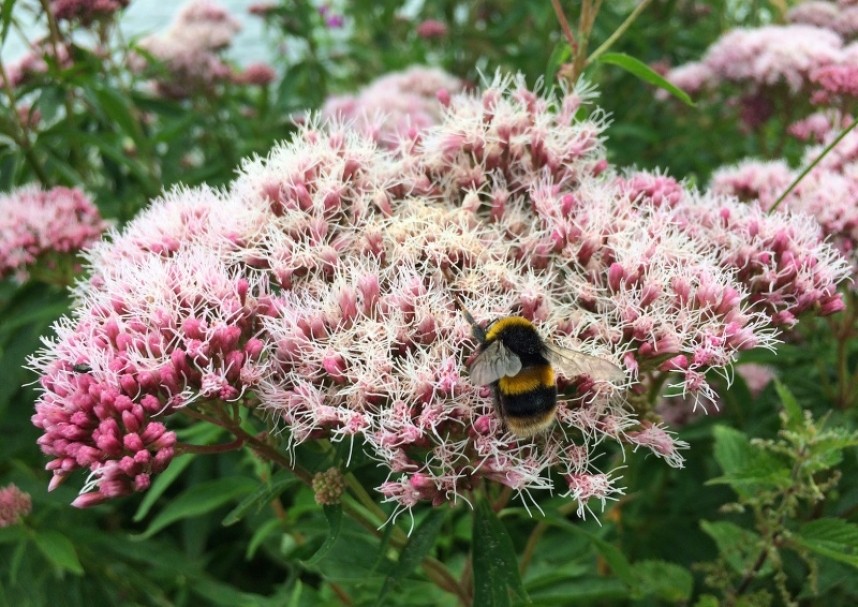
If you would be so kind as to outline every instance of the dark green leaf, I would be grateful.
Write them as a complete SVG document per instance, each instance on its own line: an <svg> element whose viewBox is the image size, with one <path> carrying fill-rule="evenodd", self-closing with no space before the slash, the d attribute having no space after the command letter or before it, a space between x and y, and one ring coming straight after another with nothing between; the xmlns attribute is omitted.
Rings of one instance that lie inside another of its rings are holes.
<svg viewBox="0 0 858 607"><path fill-rule="evenodd" d="M826 557L848 564L854 567L858 567L858 525L839 519L825 518L813 521L802 526L798 533L793 534L792 538L795 543L811 551Z"/></svg>
<svg viewBox="0 0 858 607"><path fill-rule="evenodd" d="M624 53L606 53L598 57L598 62L603 63L612 64L622 68L642 80L663 89L687 105L691 106L695 105L688 94L664 78L647 65L639 60Z"/></svg>
<svg viewBox="0 0 858 607"><path fill-rule="evenodd" d="M707 484L730 484L741 496L753 493L763 488L787 488L791 483L789 465L762 449L751 444L747 436L739 431L719 424L714 428L715 444L714 453L717 461L725 473L722 477L710 480Z"/></svg>
<svg viewBox="0 0 858 607"><path fill-rule="evenodd" d="M338 505L324 506L323 510L329 526L328 534L324 542L317 552L309 559L305 561L305 565L315 565L327 555L336 543L339 537L342 526L342 507Z"/></svg>
<svg viewBox="0 0 858 607"><path fill-rule="evenodd" d="M135 537L139 539L147 539L174 522L191 517L198 516L212 511L235 499L240 496L253 490L256 485L254 480L244 477L224 477L192 486L174 499L157 515L145 532Z"/></svg>
<svg viewBox="0 0 858 607"><path fill-rule="evenodd" d="M632 590L634 598L641 598L649 596L654 596L665 601L677 603L689 600L693 590L693 578L690 572L683 567L672 563L654 560L636 561L634 567L634 574L636 582Z"/></svg>
<svg viewBox="0 0 858 607"><path fill-rule="evenodd" d="M741 574L750 568L760 553L762 546L761 539L757 534L726 521L713 522L705 521L700 522L701 527L715 542L721 555L735 572ZM767 561L760 571L760 576L772 572L772 565Z"/></svg>
<svg viewBox="0 0 858 607"><path fill-rule="evenodd" d="M190 464L194 460L195 455L188 453L174 458L167 469L164 472L157 476L144 496L133 518L134 522L139 522L145 518L158 499L172 484Z"/></svg>
<svg viewBox="0 0 858 607"><path fill-rule="evenodd" d="M517 558L512 542L504 525L498 518L486 500L480 499L473 514L472 549L474 588L474 604L489 607L510 605L509 589L522 598L526 596L519 572Z"/></svg>
<svg viewBox="0 0 858 607"><path fill-rule="evenodd" d="M60 569L77 575L81 575L85 572L80 562L73 544L67 537L58 531L54 530L44 530L36 533L33 538L40 552L52 563Z"/></svg>
<svg viewBox="0 0 858 607"><path fill-rule="evenodd" d="M803 423L803 414L802 409L795 397L783 383L775 378L775 388L786 413L787 417L786 428L792 430L798 429Z"/></svg>
<svg viewBox="0 0 858 607"><path fill-rule="evenodd" d="M229 526L234 524L249 514L258 512L264 505L268 504L278 497L284 491L291 486L297 484L299 479L287 471L282 471L274 476L269 483L262 483L257 489L247 496L231 511L224 517L222 525Z"/></svg>
<svg viewBox="0 0 858 607"><path fill-rule="evenodd" d="M548 61L546 72L545 81L548 87L553 85L560 66L569 60L571 53L570 45L564 40L556 44Z"/></svg>
<svg viewBox="0 0 858 607"><path fill-rule="evenodd" d="M272 518L264 523L258 528L255 531L249 540L245 555L246 560L250 560L255 556L258 549L266 539L279 531L281 522L276 518Z"/></svg>
<svg viewBox="0 0 858 607"><path fill-rule="evenodd" d="M0 20L2 20L2 30L0 30L0 48L1 48L6 39L10 27L12 23L12 10L17 0L3 0L2 12L0 12Z"/></svg>
<svg viewBox="0 0 858 607"><path fill-rule="evenodd" d="M140 146L142 139L142 132L138 123L134 118L127 98L115 90L103 85L98 85L88 90L92 93L91 100L96 102L107 118L116 124L122 132Z"/></svg>
<svg viewBox="0 0 858 607"><path fill-rule="evenodd" d="M383 605L384 598L392 588L400 584L402 580L414 570L434 546L437 537L445 518L445 511L441 509L432 509L414 532L400 554L399 560L391 573L386 579L377 600L377 605Z"/></svg>

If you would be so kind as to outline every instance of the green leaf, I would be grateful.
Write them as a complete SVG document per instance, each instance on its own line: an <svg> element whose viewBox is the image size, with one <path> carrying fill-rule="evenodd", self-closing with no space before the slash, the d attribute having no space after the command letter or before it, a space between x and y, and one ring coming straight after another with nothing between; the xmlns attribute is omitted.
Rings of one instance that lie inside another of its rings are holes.
<svg viewBox="0 0 858 607"><path fill-rule="evenodd" d="M55 530L44 530L36 533L33 538L38 549L48 560L61 570L70 572L76 575L81 575L85 572L79 560L74 546L67 536Z"/></svg>
<svg viewBox="0 0 858 607"><path fill-rule="evenodd" d="M224 518L222 524L229 527L239 521L250 513L257 513L265 505L270 503L288 488L297 483L299 479L287 471L282 471L277 474L267 483L263 483L254 491L247 496L231 511Z"/></svg>
<svg viewBox="0 0 858 607"><path fill-rule="evenodd" d="M722 477L710 480L706 484L730 484L739 495L748 495L763 489L772 487L781 488L789 487L791 483L789 466L773 455L751 444L747 436L739 431L719 424L714 429L715 443L714 452L715 458L725 473Z"/></svg>
<svg viewBox="0 0 858 607"><path fill-rule="evenodd" d="M280 531L280 520L276 518L272 518L264 523L254 532L249 541L245 554L245 559L250 560L254 557L258 549L267 538Z"/></svg>
<svg viewBox="0 0 858 607"><path fill-rule="evenodd" d="M717 522L711 522L703 520L700 524L702 530L710 536L715 542L721 555L732 569L737 573L742 574L752 565L758 556L761 549L761 539L756 533L742 528L732 523L723 521ZM771 563L767 561L760 570L760 575L771 573L772 569Z"/></svg>
<svg viewBox="0 0 858 607"><path fill-rule="evenodd" d="M0 47L1 49L7 37L9 29L12 23L12 10L17 0L3 0L2 12L0 12L0 22L2 22L2 30L0 30Z"/></svg>
<svg viewBox="0 0 858 607"><path fill-rule="evenodd" d="M615 65L627 71L647 83L652 84L666 91L687 105L693 107L695 106L689 95L681 89L664 78L647 65L639 60L627 54L614 52L612 53L604 53L597 59L601 63L605 63Z"/></svg>
<svg viewBox="0 0 858 607"><path fill-rule="evenodd" d="M854 567L858 567L858 525L840 519L822 518L803 525L798 533L793 534L792 539L796 544L820 555L845 563Z"/></svg>
<svg viewBox="0 0 858 607"><path fill-rule="evenodd" d="M309 566L317 564L320 561L327 555L336 543L339 537L342 526L342 507L338 505L324 506L323 510L329 526L328 534L324 542L317 552L309 559L303 563Z"/></svg>
<svg viewBox="0 0 858 607"><path fill-rule="evenodd" d="M208 513L218 508L240 496L253 490L256 486L256 482L246 477L225 477L194 485L179 495L164 508L154 519L147 530L141 534L133 537L137 539L147 539L174 522Z"/></svg>
<svg viewBox="0 0 858 607"><path fill-rule="evenodd" d="M437 537L445 518L445 511L441 509L432 509L414 532L400 554L398 562L386 579L375 604L383 605L384 599L393 587L399 585L402 580L414 570L434 546Z"/></svg>
<svg viewBox="0 0 858 607"><path fill-rule="evenodd" d="M635 561L634 568L634 574L636 582L632 590L633 598L641 598L653 595L663 600L676 603L689 600L693 590L693 578L690 572L685 568L672 563L656 560Z"/></svg>
<svg viewBox="0 0 858 607"><path fill-rule="evenodd" d="M804 421L802 409L795 397L785 385L775 378L775 388L786 413L787 417L786 428L791 430L795 430L801 427Z"/></svg>
<svg viewBox="0 0 858 607"><path fill-rule="evenodd" d="M560 66L569 60L571 53L571 49L568 43L564 39L556 44L548 61L546 72L545 81L549 87L554 84L555 79Z"/></svg>
<svg viewBox="0 0 858 607"><path fill-rule="evenodd" d="M509 589L522 598L527 597L520 577L516 554L511 540L506 529L485 499L480 499L473 514L472 543L473 574L474 580L474 599L473 604L487 607L504 606L510 605Z"/></svg>
<svg viewBox="0 0 858 607"><path fill-rule="evenodd" d="M143 520L147 515L158 499L173 483L190 464L195 458L194 454L187 453L174 458L167 469L162 474L158 475L144 496L136 512L133 517L133 521L138 522Z"/></svg>
<svg viewBox="0 0 858 607"><path fill-rule="evenodd" d="M97 103L107 118L116 124L122 132L139 145L142 140L142 132L138 123L134 117L127 98L115 90L101 84L88 90L92 93L91 100Z"/></svg>

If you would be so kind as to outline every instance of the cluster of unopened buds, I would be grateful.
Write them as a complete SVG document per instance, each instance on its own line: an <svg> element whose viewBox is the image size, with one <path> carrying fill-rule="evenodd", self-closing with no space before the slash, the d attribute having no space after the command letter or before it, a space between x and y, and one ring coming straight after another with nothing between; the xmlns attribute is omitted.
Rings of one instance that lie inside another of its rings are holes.
<svg viewBox="0 0 858 607"><path fill-rule="evenodd" d="M579 502L579 513L620 493L618 474L595 466L597 444L611 441L652 452L674 466L682 466L681 443L659 423L638 420L627 400L642 401L649 386L664 379L693 406L713 401L706 373L725 373L743 349L770 346L785 314L834 311L837 284L849 270L811 224L789 214L766 215L734 199L695 191L661 174L622 173L608 164L603 143L604 116L598 109L581 118L594 93L582 85L557 97L529 90L521 77L498 76L477 93L443 93L437 122L403 134L396 149L381 147L358 127L310 119L292 140L274 148L266 158L245 161L239 176L225 189L177 189L163 196L119 233L88 252L90 277L76 287L77 309L56 325L56 335L31 361L43 387L34 418L57 485L78 469L89 470L90 478L76 504L84 506L145 488L179 448L170 425L175 414L217 419L238 407L265 422L295 457L301 443L322 438L363 450L390 473L377 491L399 507L464 500L479 479L489 479L524 495L557 489ZM608 383L589 376L560 377L556 423L541 435L524 439L509 432L495 409L490 388L469 382L467 367L478 344L455 298L482 324L512 314L528 318L546 341L614 363L624 379ZM317 500L335 500L336 479L318 476Z"/></svg>

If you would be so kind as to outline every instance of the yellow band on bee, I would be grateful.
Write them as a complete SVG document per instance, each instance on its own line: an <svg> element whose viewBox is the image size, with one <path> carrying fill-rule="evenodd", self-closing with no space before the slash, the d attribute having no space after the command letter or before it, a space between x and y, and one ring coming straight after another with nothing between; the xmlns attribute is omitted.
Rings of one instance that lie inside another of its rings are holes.
<svg viewBox="0 0 858 607"><path fill-rule="evenodd" d="M517 375L510 377L503 377L498 380L498 388L502 394L515 395L523 394L541 387L554 387L556 382L553 370L550 365L539 365L523 369Z"/></svg>
<svg viewBox="0 0 858 607"><path fill-rule="evenodd" d="M490 342L497 338L501 332L511 327L516 326L528 328L535 331L533 324L525 318L517 316L508 316L500 319L491 324L486 332L485 341Z"/></svg>
<svg viewBox="0 0 858 607"><path fill-rule="evenodd" d="M538 434L546 429L553 423L556 413L556 409L552 409L544 413L520 418L509 417L505 420L509 428L515 435L525 438Z"/></svg>

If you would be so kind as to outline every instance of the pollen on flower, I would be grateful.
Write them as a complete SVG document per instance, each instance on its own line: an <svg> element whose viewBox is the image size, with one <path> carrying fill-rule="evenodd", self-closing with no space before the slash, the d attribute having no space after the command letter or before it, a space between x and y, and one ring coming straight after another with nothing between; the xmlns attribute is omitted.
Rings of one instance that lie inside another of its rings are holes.
<svg viewBox="0 0 858 607"><path fill-rule="evenodd" d="M30 363L40 373L43 390L34 419L57 484L79 469L91 474L77 505L87 505L142 489L170 462L176 447L172 418L194 408L248 406L264 418L292 458L300 456L302 444L322 437L366 452L388 475L376 490L400 512L422 502L462 502L481 479L503 484L527 501L559 487L579 503L580 512L619 493L619 477L593 466L596 446L605 440L647 449L673 466L681 466L684 444L659 425L640 422L628 402L664 379L694 404L715 398L707 374L726 374L743 350L773 344L778 327L802 311L823 312L836 303L836 284L845 274L829 245L797 214L766 215L732 198L697 191L666 175L617 171L606 162L604 113L590 107L595 92L583 84L556 97L528 89L522 77L497 76L479 93L449 92L437 117L405 145L387 148L358 124L309 118L291 140L278 145L265 157L245 160L238 177L222 190L175 189L89 255L91 276L76 286L76 308ZM472 385L466 367L478 344L455 299L461 300L481 326L511 313L530 319L544 339L615 365L612 381L590 372L559 376L556 421L541 438L520 439L508 431L487 387ZM92 372L73 372L83 362Z"/></svg>

